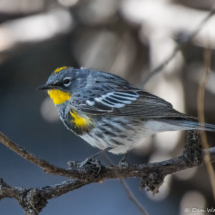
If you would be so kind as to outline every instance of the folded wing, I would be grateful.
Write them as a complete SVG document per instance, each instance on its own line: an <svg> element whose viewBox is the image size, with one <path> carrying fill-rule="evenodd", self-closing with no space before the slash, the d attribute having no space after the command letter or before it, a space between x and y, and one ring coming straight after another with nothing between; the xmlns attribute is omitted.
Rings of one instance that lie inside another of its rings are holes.
<svg viewBox="0 0 215 215"><path fill-rule="evenodd" d="M131 90L127 91L120 91L110 92L99 97L90 98L85 101L76 108L88 114L99 115L122 116L130 116L140 118L153 119L151 118L176 117L183 117L187 116L173 109L172 105L164 100L156 96L144 91L138 90ZM192 118L191 116L187 118Z"/></svg>

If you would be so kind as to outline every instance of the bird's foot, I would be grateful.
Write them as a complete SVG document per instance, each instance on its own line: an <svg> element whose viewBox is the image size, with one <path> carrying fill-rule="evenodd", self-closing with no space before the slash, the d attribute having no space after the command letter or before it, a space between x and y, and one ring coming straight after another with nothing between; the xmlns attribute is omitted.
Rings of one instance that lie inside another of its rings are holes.
<svg viewBox="0 0 215 215"><path fill-rule="evenodd" d="M94 157L89 157L84 160L85 161L80 162L76 161L70 161L68 162L69 168L69 169L73 170L75 169L79 171L87 173L90 172L96 173L95 174L96 177L100 172L101 170L101 164L99 160L92 158Z"/></svg>
<svg viewBox="0 0 215 215"><path fill-rule="evenodd" d="M96 176L100 173L102 165L101 164L99 160L95 159L98 156L103 153L112 149L113 148L109 147L87 158L82 162L74 161L70 161L68 162L69 168L70 169L74 170L75 169L82 172L92 172L92 171L96 173Z"/></svg>
<svg viewBox="0 0 215 215"><path fill-rule="evenodd" d="M127 152L120 161L118 165L119 168L122 169L126 169L129 165L127 161L126 162L126 158L128 154Z"/></svg>

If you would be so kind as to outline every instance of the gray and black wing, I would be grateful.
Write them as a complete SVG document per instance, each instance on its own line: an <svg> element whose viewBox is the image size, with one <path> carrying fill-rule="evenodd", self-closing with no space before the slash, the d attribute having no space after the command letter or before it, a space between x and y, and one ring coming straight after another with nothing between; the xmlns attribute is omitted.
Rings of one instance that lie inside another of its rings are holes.
<svg viewBox="0 0 215 215"><path fill-rule="evenodd" d="M128 116L142 118L150 119L154 118L173 117L181 117L185 115L173 109L172 105L164 100L156 96L144 91L140 90L129 90L125 91L120 91L110 92L105 94L98 97L90 98L78 105L77 109L84 112L88 114L97 115Z"/></svg>

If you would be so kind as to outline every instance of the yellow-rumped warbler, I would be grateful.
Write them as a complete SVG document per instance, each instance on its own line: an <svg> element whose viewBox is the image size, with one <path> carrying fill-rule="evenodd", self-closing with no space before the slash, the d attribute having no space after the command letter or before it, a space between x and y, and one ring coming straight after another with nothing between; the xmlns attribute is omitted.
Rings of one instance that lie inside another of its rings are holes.
<svg viewBox="0 0 215 215"><path fill-rule="evenodd" d="M72 131L93 146L103 150L110 147L113 148L109 151L116 154L126 153L131 150L134 145L142 139L158 132L182 130L202 130L215 131L215 125L198 123L197 119L186 115L174 110L171 104L156 96L137 88L122 78L116 75L110 73L82 68L76 69L69 67L62 67L55 70L49 78L46 84L37 89L48 90L49 95L58 109L60 118L68 129Z"/></svg>

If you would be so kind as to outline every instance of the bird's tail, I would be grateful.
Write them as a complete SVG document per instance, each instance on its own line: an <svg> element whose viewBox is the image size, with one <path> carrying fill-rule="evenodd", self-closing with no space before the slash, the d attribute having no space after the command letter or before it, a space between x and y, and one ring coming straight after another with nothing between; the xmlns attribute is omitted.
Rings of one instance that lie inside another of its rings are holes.
<svg viewBox="0 0 215 215"><path fill-rule="evenodd" d="M169 118L159 119L159 121L161 121L165 123L167 123L174 126L175 127L176 125L179 129L177 130L203 130L215 132L215 125L207 123L199 123L197 119L196 118L188 117L186 115L182 117Z"/></svg>

